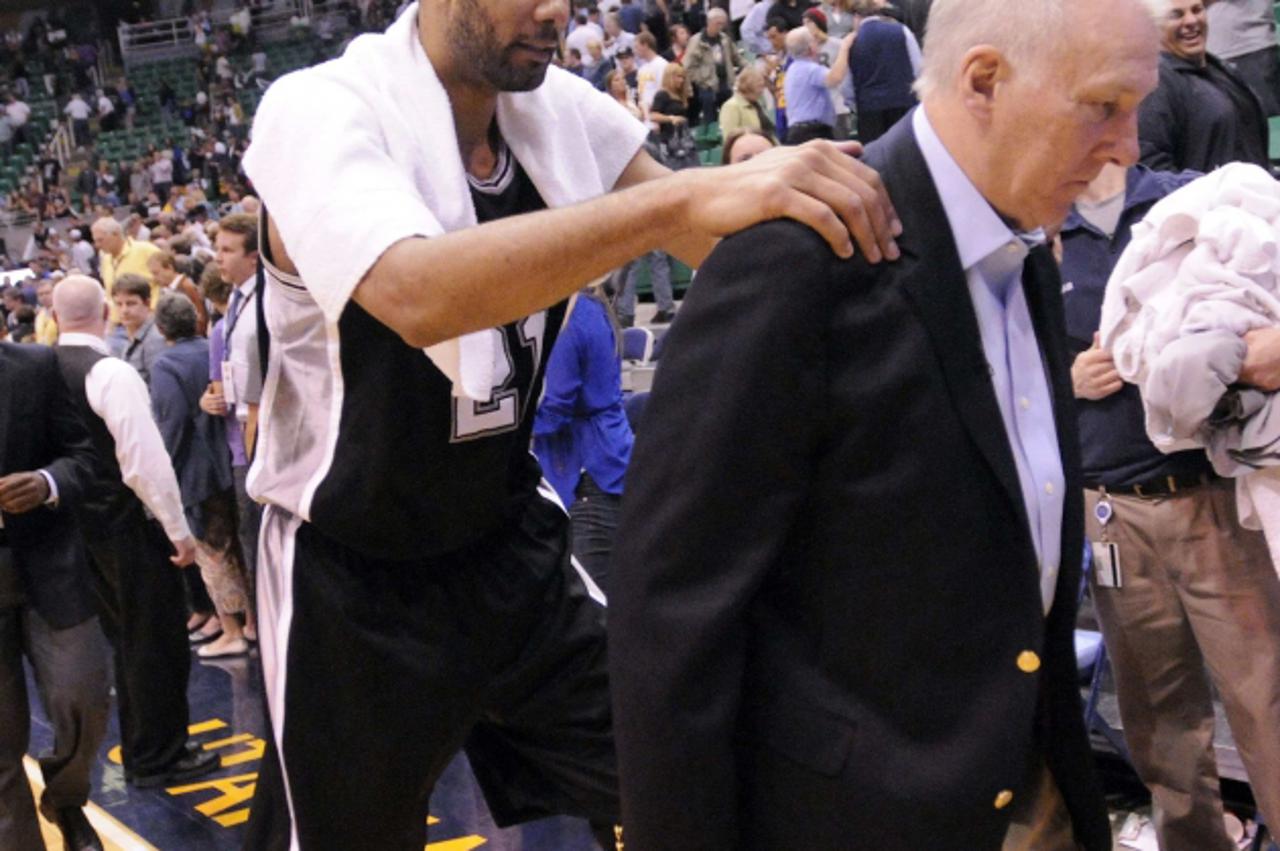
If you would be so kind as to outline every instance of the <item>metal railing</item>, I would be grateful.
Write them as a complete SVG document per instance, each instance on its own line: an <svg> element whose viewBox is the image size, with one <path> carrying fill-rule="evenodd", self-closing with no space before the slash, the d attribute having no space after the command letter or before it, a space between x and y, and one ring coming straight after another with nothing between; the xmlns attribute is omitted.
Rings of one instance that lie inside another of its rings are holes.
<svg viewBox="0 0 1280 851"><path fill-rule="evenodd" d="M161 59L195 53L193 22L186 18L173 18L159 21L137 24L121 24L118 31L122 63L127 67L135 63L149 59Z"/></svg>
<svg viewBox="0 0 1280 851"><path fill-rule="evenodd" d="M137 24L120 24L118 31L121 60L126 68L141 62L192 55L197 52L193 19L182 17ZM269 41L287 34L294 18L307 16L312 5L310 0L278 0L274 5L250 9L250 31ZM210 13L210 21L216 27L230 26L231 18L240 12L235 9L221 8Z"/></svg>

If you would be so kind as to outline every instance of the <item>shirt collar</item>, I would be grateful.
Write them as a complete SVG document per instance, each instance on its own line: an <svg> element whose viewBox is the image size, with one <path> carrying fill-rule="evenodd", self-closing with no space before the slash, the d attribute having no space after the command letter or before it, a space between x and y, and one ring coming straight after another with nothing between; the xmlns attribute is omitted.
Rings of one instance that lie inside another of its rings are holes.
<svg viewBox="0 0 1280 851"><path fill-rule="evenodd" d="M938 136L923 107L918 107L912 116L913 130L947 217L963 269L968 272L990 255L1014 242L1044 243L1043 233L1039 231L1019 237L1000 217L960 167Z"/></svg>
<svg viewBox="0 0 1280 851"><path fill-rule="evenodd" d="M254 274L238 285L237 288L243 298L247 298L255 290L257 281L256 278L256 274Z"/></svg>
<svg viewBox="0 0 1280 851"><path fill-rule="evenodd" d="M1211 53L1206 55L1204 65L1192 59L1185 58L1164 50L1161 55L1161 61L1167 66L1176 71L1185 73L1206 74L1210 66L1214 64L1216 59Z"/></svg>
<svg viewBox="0 0 1280 851"><path fill-rule="evenodd" d="M105 341L96 335L80 332L63 332L58 336L57 346L75 346L88 347L101 354L105 355L109 354Z"/></svg>

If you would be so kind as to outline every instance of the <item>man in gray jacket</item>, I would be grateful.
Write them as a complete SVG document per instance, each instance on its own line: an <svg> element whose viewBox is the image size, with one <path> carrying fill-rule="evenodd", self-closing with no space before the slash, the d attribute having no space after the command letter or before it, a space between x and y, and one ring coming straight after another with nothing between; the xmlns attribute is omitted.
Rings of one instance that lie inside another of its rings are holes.
<svg viewBox="0 0 1280 851"><path fill-rule="evenodd" d="M129 363L149 386L151 365L165 348L163 335L154 326L154 320L151 314L151 287L149 281L141 275L126 273L116 279L112 294L125 334L123 338L114 335L108 339L114 347L113 354Z"/></svg>
<svg viewBox="0 0 1280 851"><path fill-rule="evenodd" d="M730 95L738 72L743 68L745 63L727 30L728 15L723 9L713 8L707 12L706 29L691 37L684 56L684 63L690 80L698 97L701 109L701 123L707 123L716 119L719 108Z"/></svg>

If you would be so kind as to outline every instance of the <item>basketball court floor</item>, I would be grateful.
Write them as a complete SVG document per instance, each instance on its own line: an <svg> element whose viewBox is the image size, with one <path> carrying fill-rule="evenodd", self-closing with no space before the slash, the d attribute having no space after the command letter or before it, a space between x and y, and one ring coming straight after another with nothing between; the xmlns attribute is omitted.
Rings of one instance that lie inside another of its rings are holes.
<svg viewBox="0 0 1280 851"><path fill-rule="evenodd" d="M140 790L125 784L119 757L119 736L114 716L93 775L92 799L87 814L110 851L228 851L240 848L265 747L259 662L255 656L212 662L201 662L193 656L189 694L192 739L220 756L219 771L186 784L160 789ZM464 757L459 756L448 769L431 800L427 851L594 851L595 847L585 822L569 818L548 819L506 830L495 827ZM1116 832L1120 833L1132 811L1147 812L1148 795L1122 760L1103 752L1098 763L1109 795ZM1228 805L1246 822L1253 812L1239 759L1221 716L1218 727L1219 765L1226 780L1224 794ZM30 684L33 724L26 770L39 794L39 771L33 758L51 745L52 731ZM326 780L338 786L384 782L386 778L346 776ZM45 838L50 851L60 851L63 845L57 829L46 823ZM1105 693L1101 710L1111 723L1118 723L1113 696ZM330 734L340 738L346 732L335 728ZM1139 848L1143 845L1117 845L1121 848Z"/></svg>
<svg viewBox="0 0 1280 851"><path fill-rule="evenodd" d="M189 695L192 740L220 755L219 771L186 784L160 789L142 790L126 785L119 757L119 734L113 707L111 726L93 774L93 790L87 814L109 851L224 851L240 848L265 745L262 697L258 684L260 673L256 656L209 662L197 661L193 655ZM585 822L568 818L547 819L505 831L494 826L464 757L459 756L445 773L430 803L429 851L592 851L595 847ZM32 699L32 735L28 753L36 756L52 744L52 730L29 682ZM46 843L51 851L62 849L60 833L51 824L44 824ZM384 777L337 777L327 781L339 785L377 783ZM38 795L40 774L32 756L27 757L27 772ZM341 737L346 731L333 729L332 736Z"/></svg>

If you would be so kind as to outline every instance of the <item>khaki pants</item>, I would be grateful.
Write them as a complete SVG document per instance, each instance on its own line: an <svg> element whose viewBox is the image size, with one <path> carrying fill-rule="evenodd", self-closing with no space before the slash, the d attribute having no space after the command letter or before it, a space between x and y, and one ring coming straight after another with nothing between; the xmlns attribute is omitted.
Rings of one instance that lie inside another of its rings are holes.
<svg viewBox="0 0 1280 851"><path fill-rule="evenodd" d="M1229 851L1234 847L1226 835L1212 739L1214 720L1209 678L1222 696L1227 718L1259 805L1269 824L1280 824L1280 585L1261 534L1239 527L1232 482L1219 482L1160 499L1111 495L1114 515L1106 529L1109 540L1118 544L1123 587L1101 588L1091 579L1095 603L1116 681L1124 733L1135 768L1152 793L1155 805L1155 823L1162 851ZM1099 493L1086 490L1086 535L1100 541L1103 532L1093 513Z"/></svg>

